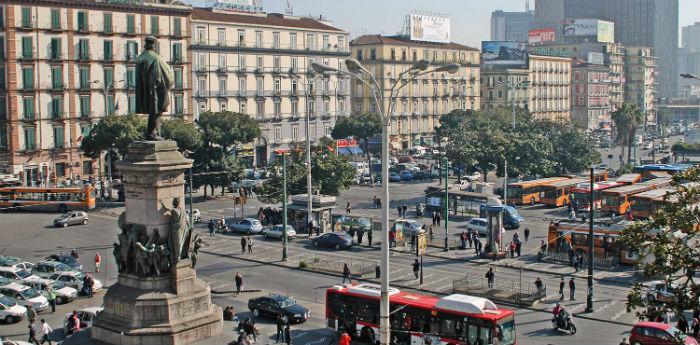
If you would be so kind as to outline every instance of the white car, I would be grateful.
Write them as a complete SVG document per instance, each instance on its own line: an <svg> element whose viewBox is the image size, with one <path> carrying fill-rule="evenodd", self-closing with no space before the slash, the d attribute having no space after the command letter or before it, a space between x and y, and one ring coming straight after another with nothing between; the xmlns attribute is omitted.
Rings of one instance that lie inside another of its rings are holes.
<svg viewBox="0 0 700 345"><path fill-rule="evenodd" d="M22 269L15 268L9 267L0 267L0 277L7 278L7 279L24 281L31 280L35 280L41 278L33 274L30 271Z"/></svg>
<svg viewBox="0 0 700 345"><path fill-rule="evenodd" d="M47 289L50 285L56 295L56 304L63 304L68 303L72 301L77 298L78 294L77 289L67 286L64 283L42 278L38 280L32 281L27 281L22 284L33 288L40 292L43 295L48 298L48 293Z"/></svg>
<svg viewBox="0 0 700 345"><path fill-rule="evenodd" d="M669 302L674 300L676 298L672 289L679 287L674 284L672 284L670 288L665 281L659 280L657 281L653 281L643 284L645 293L647 301L651 303L657 302Z"/></svg>
<svg viewBox="0 0 700 345"><path fill-rule="evenodd" d="M462 178L467 180L470 181L479 181L482 177L481 173L477 171L471 174L463 176Z"/></svg>
<svg viewBox="0 0 700 345"><path fill-rule="evenodd" d="M20 305L14 301L10 298L0 294L0 320L3 320L6 324L10 324L22 320L26 314L27 310L24 306Z"/></svg>
<svg viewBox="0 0 700 345"><path fill-rule="evenodd" d="M84 276L85 278L85 273L76 271L68 271L66 272L56 272L49 277L50 280L54 280L63 283L67 286L71 287L79 291L82 289L83 281ZM93 287L93 292L97 292L101 290L103 286L101 282L93 277L94 284Z"/></svg>
<svg viewBox="0 0 700 345"><path fill-rule="evenodd" d="M0 266L5 267L9 267L17 269L21 269L25 270L30 271L33 269L34 265L33 263L20 260L21 259L11 258L6 258L2 260L0 260Z"/></svg>
<svg viewBox="0 0 700 345"><path fill-rule="evenodd" d="M397 226L401 228L404 236L410 237L418 234L419 232L425 225L419 222L414 220L402 219L403 220L398 220L394 222L394 226L391 228L398 229Z"/></svg>
<svg viewBox="0 0 700 345"><path fill-rule="evenodd" d="M484 235L488 234L488 220L485 218L473 218L468 222L467 226L467 230L476 231L479 235Z"/></svg>
<svg viewBox="0 0 700 345"><path fill-rule="evenodd" d="M262 230L262 235L266 238L282 238L283 234L282 230L284 225L276 225ZM287 238L290 239L294 238L297 235L294 229L291 225L287 225Z"/></svg>
<svg viewBox="0 0 700 345"><path fill-rule="evenodd" d="M48 300L36 290L30 287L12 282L0 286L0 294L1 294L11 299L15 302L25 307L31 305L35 311L39 312L47 309L49 306Z"/></svg>
<svg viewBox="0 0 700 345"><path fill-rule="evenodd" d="M78 315L79 321L80 319L81 330L85 328L91 327L93 322L95 318L99 313L103 311L104 307L87 307L76 311ZM64 326L65 334L70 334L69 327L69 320L73 313L67 313L64 322Z"/></svg>

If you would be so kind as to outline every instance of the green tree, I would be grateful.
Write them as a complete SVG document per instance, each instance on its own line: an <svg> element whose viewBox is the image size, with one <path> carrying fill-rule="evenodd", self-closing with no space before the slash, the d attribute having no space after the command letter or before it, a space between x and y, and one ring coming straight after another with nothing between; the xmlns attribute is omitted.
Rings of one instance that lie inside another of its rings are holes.
<svg viewBox="0 0 700 345"><path fill-rule="evenodd" d="M331 134L334 139L343 139L351 136L359 139L363 142L367 159L368 165L370 168L370 181L371 179L371 157L369 147L369 139L370 139L380 134L382 130L382 126L381 117L375 113L364 113L345 117L340 117L337 121L333 129Z"/></svg>
<svg viewBox="0 0 700 345"><path fill-rule="evenodd" d="M693 275L700 270L700 248L697 244L700 240L700 233L697 229L700 217L700 183L700 170L694 168L673 177L675 191L665 197L668 200L675 200L675 202L666 204L647 220L638 222L622 231L621 244L639 255L638 264L646 275L664 280L668 286L674 285L671 298L662 304L648 299L640 283L636 284L628 295L627 312L635 312L640 317L652 320L657 317L671 313L680 314L687 310L695 310L700 308L700 285Z"/></svg>
<svg viewBox="0 0 700 345"><path fill-rule="evenodd" d="M161 134L164 138L172 140L176 142L180 150L185 150L193 152L202 145L202 137L200 131L193 123L180 118L164 121L161 125Z"/></svg>
<svg viewBox="0 0 700 345"><path fill-rule="evenodd" d="M88 135L84 137L81 143L81 148L85 154L91 157L98 157L100 153L111 148L116 151L121 158L126 154L130 143L137 140L143 140L146 126L146 121L144 117L134 114L129 114L122 116L112 116L102 117L91 129Z"/></svg>

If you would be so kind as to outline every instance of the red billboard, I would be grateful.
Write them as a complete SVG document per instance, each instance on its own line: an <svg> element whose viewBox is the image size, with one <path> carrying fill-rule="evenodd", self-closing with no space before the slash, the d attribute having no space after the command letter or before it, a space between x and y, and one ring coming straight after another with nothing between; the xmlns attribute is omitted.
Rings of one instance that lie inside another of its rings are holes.
<svg viewBox="0 0 700 345"><path fill-rule="evenodd" d="M338 139L337 141L336 139L336 144L337 148L350 147L354 147L358 146L357 141L356 139Z"/></svg>
<svg viewBox="0 0 700 345"><path fill-rule="evenodd" d="M555 41L556 37L556 32L554 28L548 28L544 29L529 30L528 35L528 44L539 44L547 42L551 42Z"/></svg>

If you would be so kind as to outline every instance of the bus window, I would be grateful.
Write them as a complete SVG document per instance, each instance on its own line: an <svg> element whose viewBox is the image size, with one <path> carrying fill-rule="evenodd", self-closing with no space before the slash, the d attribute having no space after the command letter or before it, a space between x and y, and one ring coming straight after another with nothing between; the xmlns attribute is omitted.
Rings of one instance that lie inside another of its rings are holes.
<svg viewBox="0 0 700 345"><path fill-rule="evenodd" d="M379 306L379 302L375 300L360 300L356 305L357 315L357 319L366 322L374 324L378 324Z"/></svg>
<svg viewBox="0 0 700 345"><path fill-rule="evenodd" d="M478 326L471 324L469 324L468 327L468 343L471 344L475 344L477 340L478 330Z"/></svg>
<svg viewBox="0 0 700 345"><path fill-rule="evenodd" d="M515 337L516 339L515 331L515 327L514 320L510 320L503 323L499 324L499 331L500 335L499 344L511 344L515 343Z"/></svg>
<svg viewBox="0 0 700 345"><path fill-rule="evenodd" d="M479 333L478 338L481 339L482 343L485 344L492 344L491 339L492 335L491 328L487 326L488 327L479 327Z"/></svg>

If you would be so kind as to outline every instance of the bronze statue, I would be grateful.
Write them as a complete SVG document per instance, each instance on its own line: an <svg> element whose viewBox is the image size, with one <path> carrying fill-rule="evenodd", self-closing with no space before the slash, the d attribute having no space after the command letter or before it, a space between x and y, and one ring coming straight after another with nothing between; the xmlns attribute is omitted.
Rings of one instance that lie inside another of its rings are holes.
<svg viewBox="0 0 700 345"><path fill-rule="evenodd" d="M178 261L189 258L189 254L191 242L191 230L186 212L180 207L180 198L174 198L172 202L172 208L168 208L161 200L162 207L165 208L170 216L170 222L169 237L168 239L171 262L171 264L176 264Z"/></svg>
<svg viewBox="0 0 700 345"><path fill-rule="evenodd" d="M146 248L140 241L135 243L137 269L135 273L138 275L143 277L151 275L152 265L151 255L153 251L151 248Z"/></svg>
<svg viewBox="0 0 700 345"><path fill-rule="evenodd" d="M174 76L170 67L167 63L154 49L157 39L152 36L146 36L144 51L139 55L136 65L136 113L149 114L145 138L148 140L163 140L160 136L160 118L163 112L167 111L169 103L169 92L174 82Z"/></svg>

